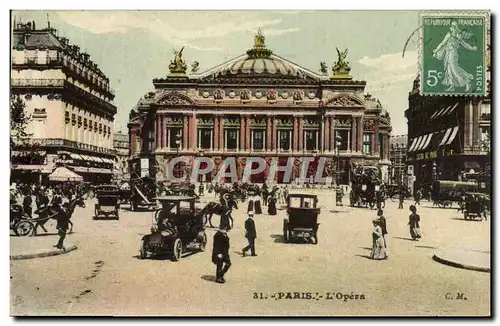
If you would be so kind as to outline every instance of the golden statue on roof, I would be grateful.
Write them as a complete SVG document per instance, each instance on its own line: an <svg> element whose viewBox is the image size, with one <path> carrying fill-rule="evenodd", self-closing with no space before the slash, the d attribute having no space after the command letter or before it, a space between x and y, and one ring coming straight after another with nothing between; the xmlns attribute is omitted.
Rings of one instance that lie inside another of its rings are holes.
<svg viewBox="0 0 500 326"><path fill-rule="evenodd" d="M346 59L347 57L348 49L342 52L337 48L336 47L338 57L337 61L332 68L332 78L336 79L337 78L345 79L346 78L352 78L350 75L350 69L351 71L350 64Z"/></svg>
<svg viewBox="0 0 500 326"><path fill-rule="evenodd" d="M185 74L187 67L186 63L182 59L182 55L184 48L183 46L179 51L175 50L176 49L173 50L174 58L169 65L169 69L171 73L176 74Z"/></svg>
<svg viewBox="0 0 500 326"><path fill-rule="evenodd" d="M259 28L256 35L255 34L254 41L254 47L257 48L265 48L265 37L262 32L260 28Z"/></svg>

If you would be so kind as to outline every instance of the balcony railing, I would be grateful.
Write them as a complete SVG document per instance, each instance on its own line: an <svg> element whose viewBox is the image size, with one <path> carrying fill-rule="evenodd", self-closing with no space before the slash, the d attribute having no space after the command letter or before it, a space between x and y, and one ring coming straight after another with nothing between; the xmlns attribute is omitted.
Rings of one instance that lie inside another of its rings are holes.
<svg viewBox="0 0 500 326"><path fill-rule="evenodd" d="M65 139L55 138L33 138L26 141L30 145L37 145L43 147L55 147L77 149L92 152L102 153L103 154L116 155L116 150L97 146L85 143L82 143Z"/></svg>
<svg viewBox="0 0 500 326"><path fill-rule="evenodd" d="M65 80L63 79L11 79L11 86L17 86L17 87L21 86L42 87L63 87L64 85Z"/></svg>

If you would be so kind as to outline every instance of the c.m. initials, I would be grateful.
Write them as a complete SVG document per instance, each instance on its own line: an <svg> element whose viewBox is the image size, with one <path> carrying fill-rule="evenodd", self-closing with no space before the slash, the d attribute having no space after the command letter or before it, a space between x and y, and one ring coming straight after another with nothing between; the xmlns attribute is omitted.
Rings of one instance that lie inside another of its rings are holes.
<svg viewBox="0 0 500 326"><path fill-rule="evenodd" d="M456 295L454 295L451 293L446 293L445 298L445 299L450 300L467 300L467 297L464 296L464 293L457 292Z"/></svg>

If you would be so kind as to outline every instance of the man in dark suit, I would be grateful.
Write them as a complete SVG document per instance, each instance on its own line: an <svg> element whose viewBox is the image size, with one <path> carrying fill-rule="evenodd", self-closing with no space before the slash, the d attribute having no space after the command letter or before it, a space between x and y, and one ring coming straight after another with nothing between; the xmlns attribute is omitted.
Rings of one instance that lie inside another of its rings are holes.
<svg viewBox="0 0 500 326"><path fill-rule="evenodd" d="M248 218L245 222L245 236L248 240L249 245L242 249L242 255L244 256L246 255L246 251L250 250L251 252L251 256L257 256L255 253L255 245L256 231L255 224L253 218L254 214L251 210L248 214Z"/></svg>
<svg viewBox="0 0 500 326"><path fill-rule="evenodd" d="M223 226L215 233L214 238L212 256L212 261L216 266L216 283L225 283L224 275L229 269L231 265L229 254L229 246L230 248L229 238L227 234L226 230Z"/></svg>

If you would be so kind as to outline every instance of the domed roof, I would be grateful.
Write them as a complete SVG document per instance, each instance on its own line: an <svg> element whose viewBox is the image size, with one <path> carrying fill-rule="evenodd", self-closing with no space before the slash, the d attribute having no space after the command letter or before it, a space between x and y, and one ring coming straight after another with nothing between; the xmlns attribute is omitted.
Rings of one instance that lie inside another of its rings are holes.
<svg viewBox="0 0 500 326"><path fill-rule="evenodd" d="M255 42L254 47L246 52L246 54L241 55L206 71L194 77L203 78L211 76L214 77L223 76L227 77L232 76L259 75L277 77L298 77L318 79L323 77L290 61L275 54L265 46L265 38L260 32L255 37Z"/></svg>

